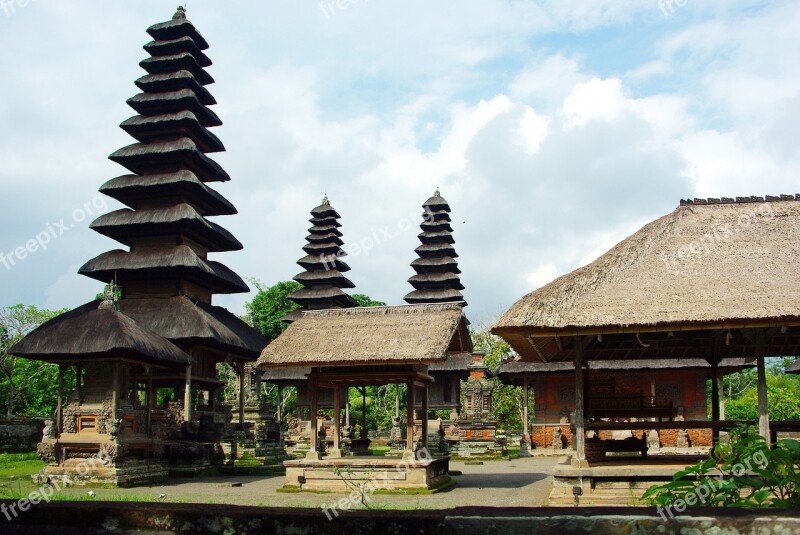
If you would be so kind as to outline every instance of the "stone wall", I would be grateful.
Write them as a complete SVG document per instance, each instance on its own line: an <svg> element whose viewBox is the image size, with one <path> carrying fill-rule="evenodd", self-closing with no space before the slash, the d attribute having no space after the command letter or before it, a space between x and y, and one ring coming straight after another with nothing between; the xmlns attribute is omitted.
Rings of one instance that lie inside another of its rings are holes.
<svg viewBox="0 0 800 535"><path fill-rule="evenodd" d="M9 420L4 419L0 420L0 453L21 453L36 452L37 443L41 440L44 426L44 418L13 418Z"/></svg>

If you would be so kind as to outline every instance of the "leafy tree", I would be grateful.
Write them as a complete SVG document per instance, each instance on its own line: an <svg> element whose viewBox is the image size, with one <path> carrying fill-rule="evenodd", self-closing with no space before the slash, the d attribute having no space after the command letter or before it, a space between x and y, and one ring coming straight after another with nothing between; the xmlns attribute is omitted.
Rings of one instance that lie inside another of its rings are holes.
<svg viewBox="0 0 800 535"><path fill-rule="evenodd" d="M369 296L362 294L355 294L351 296L358 304L359 307L367 307L386 306L386 303L384 302L372 300Z"/></svg>
<svg viewBox="0 0 800 535"><path fill-rule="evenodd" d="M767 395L769 416L771 420L800 420L800 405L797 401L800 397L800 377L785 374L771 368L767 375ZM757 389L755 385L748 388L739 398L726 402L726 419L757 421L758 417L758 398Z"/></svg>
<svg viewBox="0 0 800 535"><path fill-rule="evenodd" d="M53 311L19 304L11 307L0 308L0 393L0 397L4 403L8 419L14 415L48 415L53 412L57 395L58 369L56 365L19 358L11 354L10 350L13 345L41 324L66 311L67 310ZM66 388L71 389L74 385L74 374L70 374L67 378Z"/></svg>
<svg viewBox="0 0 800 535"><path fill-rule="evenodd" d="M268 287L258 280L249 281L259 290L251 302L246 303L246 309L252 320L252 325L270 340L277 338L288 325L281 320L285 315L299 308L297 304L288 299L288 295L302 288L299 283L292 281L282 281Z"/></svg>
<svg viewBox="0 0 800 535"><path fill-rule="evenodd" d="M498 428L505 429L519 429L523 428L524 395L521 387L501 383L497 377L491 378L495 385L493 392L493 402ZM471 335L475 351L485 351L485 363L490 370L496 370L502 361L511 351L510 346L502 339L491 334L488 328L484 328L477 330L471 330ZM534 415L534 398L532 391L529 397L528 415L531 419Z"/></svg>

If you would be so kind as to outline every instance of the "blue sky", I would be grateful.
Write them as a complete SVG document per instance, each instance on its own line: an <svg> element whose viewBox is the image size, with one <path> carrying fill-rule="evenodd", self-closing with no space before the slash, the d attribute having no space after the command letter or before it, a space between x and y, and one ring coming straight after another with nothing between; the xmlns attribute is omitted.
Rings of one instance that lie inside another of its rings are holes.
<svg viewBox="0 0 800 535"><path fill-rule="evenodd" d="M211 45L214 109L226 123L215 131L229 151L215 157L234 179L216 188L238 207L240 214L216 220L244 242L245 251L214 256L244 276L270 283L296 275L310 211L326 192L341 215L346 244L363 246L348 259L356 291L396 305L408 291L422 202L439 186L452 206L457 249L472 323L485 325L524 294L593 259L644 224L673 210L681 197L797 193L800 162L796 128L800 121L800 4L791 1L607 0L577 1L471 0L426 2L414 0L235 1L190 0L187 14ZM0 261L0 306L23 302L52 308L76 306L90 299L101 285L75 274L84 261L119 245L88 230L89 221L117 204L97 198L98 186L125 171L106 159L109 153L132 142L117 125L133 113L124 101L135 94L148 25L171 18L175 6L159 1L0 0L0 177L2 181L0 253L9 254L51 228L58 236L8 269ZM248 295L219 296L215 301L240 314ZM393 237L370 245L385 228ZM69 231L56 231L62 218Z"/></svg>

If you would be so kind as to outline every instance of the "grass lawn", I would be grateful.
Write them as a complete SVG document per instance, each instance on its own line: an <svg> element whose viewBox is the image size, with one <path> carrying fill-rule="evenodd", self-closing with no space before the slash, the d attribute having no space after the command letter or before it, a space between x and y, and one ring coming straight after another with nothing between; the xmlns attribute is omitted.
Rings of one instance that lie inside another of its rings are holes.
<svg viewBox="0 0 800 535"><path fill-rule="evenodd" d="M17 499L26 496L34 487L30 477L40 471L46 464L39 459L36 453L27 453L25 454L0 454L0 498L9 499Z"/></svg>

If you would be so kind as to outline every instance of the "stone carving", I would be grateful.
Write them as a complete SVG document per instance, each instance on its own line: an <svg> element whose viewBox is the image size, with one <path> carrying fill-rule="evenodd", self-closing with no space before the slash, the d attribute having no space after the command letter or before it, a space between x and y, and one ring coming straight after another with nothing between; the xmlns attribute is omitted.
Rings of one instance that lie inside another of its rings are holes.
<svg viewBox="0 0 800 535"><path fill-rule="evenodd" d="M561 450L564 446L563 441L563 433L561 427L554 427L552 434L552 441L553 449Z"/></svg>
<svg viewBox="0 0 800 535"><path fill-rule="evenodd" d="M37 453L40 459L46 463L50 465L57 465L55 450L56 443L53 441L46 441L37 444Z"/></svg>
<svg viewBox="0 0 800 535"><path fill-rule="evenodd" d="M53 420L46 420L43 431L43 440L51 439L55 439L55 426Z"/></svg>
<svg viewBox="0 0 800 535"><path fill-rule="evenodd" d="M684 421L685 419L685 410L683 406L679 406L677 409L677 416L675 417L675 421Z"/></svg>
<svg viewBox="0 0 800 535"><path fill-rule="evenodd" d="M681 399L681 386L674 384L658 384L655 388L655 396L659 398L675 400Z"/></svg>
<svg viewBox="0 0 800 535"><path fill-rule="evenodd" d="M80 410L80 404L75 402L76 403L70 403L65 406L63 412L63 433L77 433L77 417Z"/></svg>
<svg viewBox="0 0 800 535"><path fill-rule="evenodd" d="M560 423L563 424L569 424L570 422L570 411L565 408L561 410L560 415Z"/></svg>
<svg viewBox="0 0 800 535"><path fill-rule="evenodd" d="M110 419L105 423L106 432L109 436L110 440L114 441L118 440L119 434L121 430L122 420L120 419Z"/></svg>
<svg viewBox="0 0 800 535"><path fill-rule="evenodd" d="M679 429L677 435L677 447L682 448L686 448L690 447L690 443L687 429Z"/></svg>
<svg viewBox="0 0 800 535"><path fill-rule="evenodd" d="M402 437L402 433L400 425L401 423L401 418L398 416L392 416L391 419L392 423L392 427L390 433L389 446L395 448L402 447L403 442Z"/></svg>
<svg viewBox="0 0 800 535"><path fill-rule="evenodd" d="M660 449L661 445L659 435L657 430L654 429L649 431L647 439L648 450L649 449L655 450Z"/></svg>

